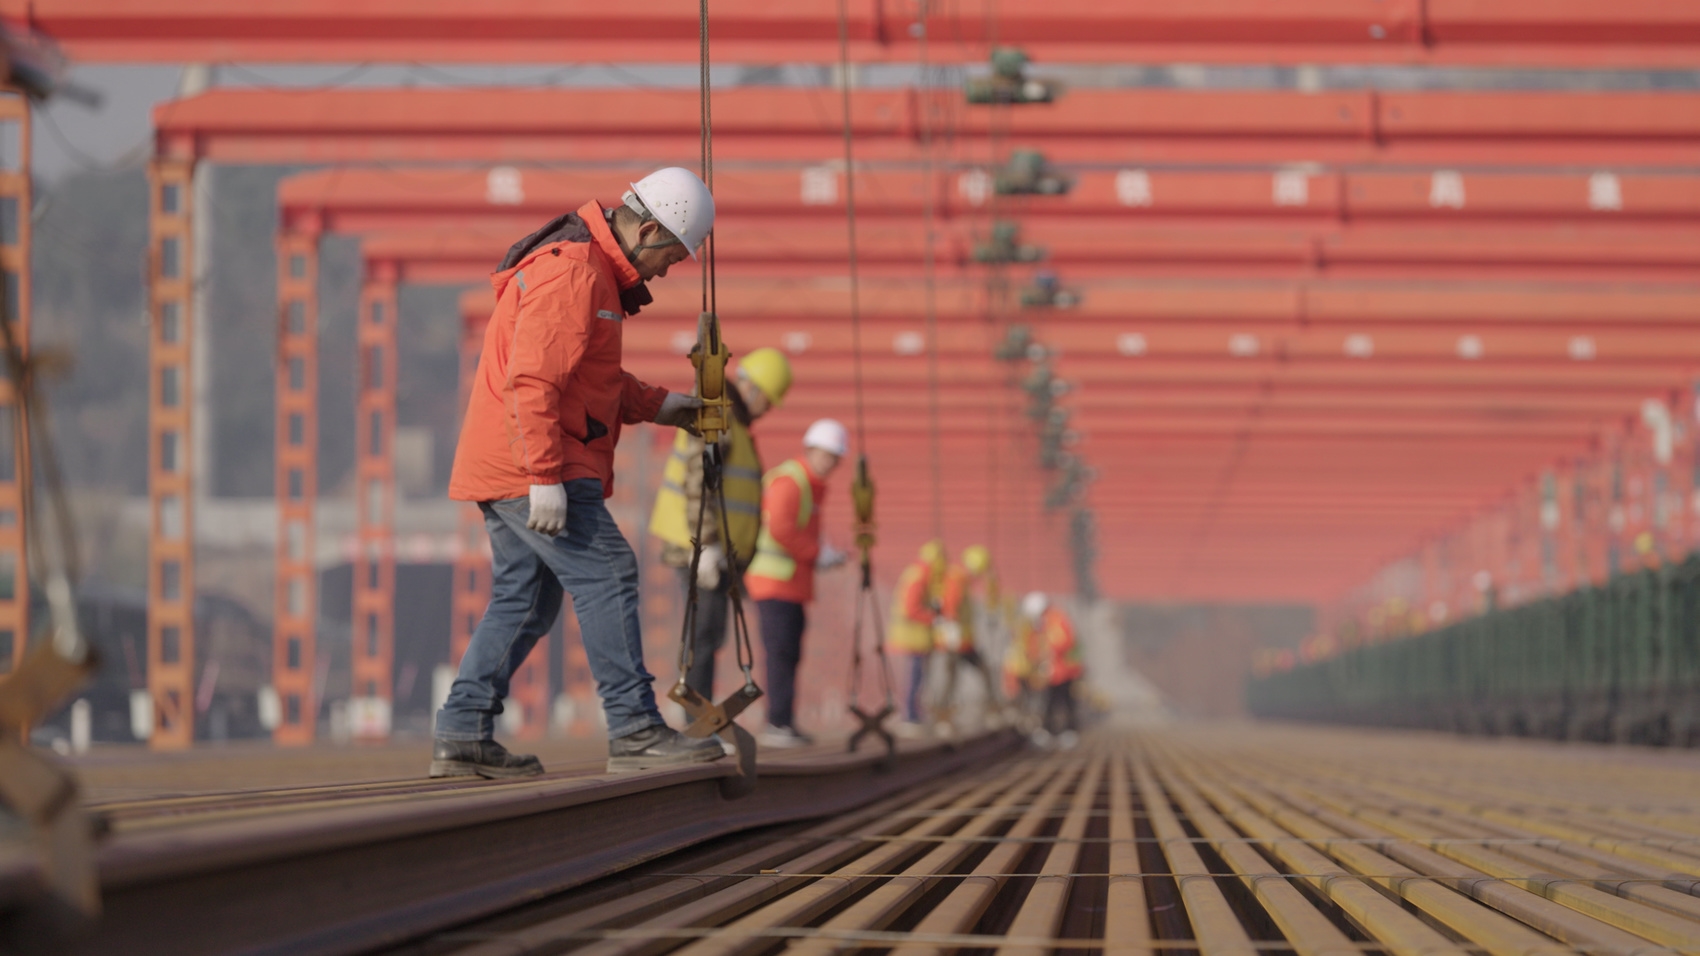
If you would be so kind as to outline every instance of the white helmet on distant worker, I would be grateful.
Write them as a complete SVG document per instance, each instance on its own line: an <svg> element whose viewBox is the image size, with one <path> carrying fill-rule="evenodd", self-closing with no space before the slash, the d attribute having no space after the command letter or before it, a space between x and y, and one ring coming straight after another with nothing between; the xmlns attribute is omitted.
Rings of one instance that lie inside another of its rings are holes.
<svg viewBox="0 0 1700 956"><path fill-rule="evenodd" d="M848 434L845 426L836 420L828 418L815 421L807 430L804 437L804 447L824 450L841 458L848 453Z"/></svg>
<svg viewBox="0 0 1700 956"><path fill-rule="evenodd" d="M631 184L631 188L623 197L623 202L641 215L646 212L667 229L685 246L694 260L697 256L697 250L713 228L715 217L715 204L709 189L696 174L682 167L667 167L656 171Z"/></svg>
<svg viewBox="0 0 1700 956"><path fill-rule="evenodd" d="M1050 602L1046 594L1039 591L1034 591L1027 594L1022 600L1022 612L1027 619L1036 623L1044 614L1048 610Z"/></svg>

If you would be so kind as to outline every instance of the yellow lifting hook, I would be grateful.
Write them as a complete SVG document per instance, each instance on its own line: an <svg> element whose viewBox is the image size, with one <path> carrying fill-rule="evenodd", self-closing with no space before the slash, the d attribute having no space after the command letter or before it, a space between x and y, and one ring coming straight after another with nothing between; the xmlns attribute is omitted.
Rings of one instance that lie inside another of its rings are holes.
<svg viewBox="0 0 1700 956"><path fill-rule="evenodd" d="M717 317L714 312L700 312L696 345L690 354L690 359L696 370L697 393L703 404L697 414L697 429L705 444L713 446L729 428L729 416L731 401L727 393L726 370L731 354L721 337Z"/></svg>

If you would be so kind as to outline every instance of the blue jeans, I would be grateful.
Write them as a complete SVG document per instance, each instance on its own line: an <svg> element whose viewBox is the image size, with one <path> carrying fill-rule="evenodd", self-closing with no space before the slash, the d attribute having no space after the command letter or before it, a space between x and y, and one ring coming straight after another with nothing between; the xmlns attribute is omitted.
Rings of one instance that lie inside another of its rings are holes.
<svg viewBox="0 0 1700 956"><path fill-rule="evenodd" d="M910 678L905 704L905 715L910 722L920 722L922 718L922 699L927 677L927 666L930 654L911 654L910 659Z"/></svg>
<svg viewBox="0 0 1700 956"><path fill-rule="evenodd" d="M609 738L617 738L665 723L655 704L650 673L645 668L639 619L639 575L636 557L605 506L599 480L579 479L565 483L569 502L565 531L553 538L528 529L529 498L480 503L492 545L492 598L473 635L447 699L437 717L435 736L447 740L490 740L512 676L559 615L565 593L571 594L588 660L607 719Z"/></svg>

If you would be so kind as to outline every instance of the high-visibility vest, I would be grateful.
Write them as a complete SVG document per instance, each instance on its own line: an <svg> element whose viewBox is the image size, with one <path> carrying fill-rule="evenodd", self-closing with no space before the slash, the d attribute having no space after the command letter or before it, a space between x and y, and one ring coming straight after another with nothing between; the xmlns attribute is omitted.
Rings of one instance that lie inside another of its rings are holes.
<svg viewBox="0 0 1700 956"><path fill-rule="evenodd" d="M1050 684L1055 685L1081 678L1084 670L1081 652L1072 622L1062 610L1053 607L1047 611L1041 621L1045 643L1049 656L1048 678Z"/></svg>
<svg viewBox="0 0 1700 956"><path fill-rule="evenodd" d="M734 563L741 567L750 561L756 550L761 526L762 464L748 427L734 418L728 431L727 447L722 469L726 527L721 529L722 547L735 556ZM662 485L657 495L649 526L650 533L670 544L687 549L691 548L695 529L688 520L688 505L684 487L691 455L700 453L702 444L681 428L677 435L672 452L664 468Z"/></svg>
<svg viewBox="0 0 1700 956"><path fill-rule="evenodd" d="M932 568L924 562L915 562L906 567L898 581L891 609L891 619L887 634L887 646L898 653L928 654L934 649L934 613L932 607Z"/></svg>
<svg viewBox="0 0 1700 956"><path fill-rule="evenodd" d="M796 574L797 564L794 558L773 536L764 523L760 530L755 549L756 555L747 572L750 576L766 578L777 581L790 581ZM782 476L791 478L799 489L799 506L795 524L801 528L809 523L813 514L813 491L807 468L798 459L789 459L767 473L762 479L761 486L764 490L775 480Z"/></svg>

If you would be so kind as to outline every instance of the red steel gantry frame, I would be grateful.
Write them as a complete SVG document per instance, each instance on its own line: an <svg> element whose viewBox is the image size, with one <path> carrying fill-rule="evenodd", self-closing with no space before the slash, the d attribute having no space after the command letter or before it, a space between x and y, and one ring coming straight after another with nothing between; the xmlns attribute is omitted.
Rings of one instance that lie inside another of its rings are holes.
<svg viewBox="0 0 1700 956"><path fill-rule="evenodd" d="M1041 60L1098 63L1411 63L1492 66L1689 68L1700 56L1700 6L1688 0L1381 0L1217 0L1184 4L1168 0L964 0L930 16L929 58L941 63L984 62L990 44L1016 38ZM405 62L528 63L695 62L699 7L691 0L652 0L640 9L585 0L507 8L469 0L363 0L358 4L319 0L3 0L0 16L31 22L54 37L77 59L118 61ZM723 62L836 62L839 29L833 4L724 0L713 7L714 53ZM856 62L916 61L915 6L886 0L851 0L847 19L851 57Z"/></svg>
<svg viewBox="0 0 1700 956"><path fill-rule="evenodd" d="M1683 154L1691 98L1614 95L1566 99L1533 94L1362 96L1329 97L1323 115L1315 110L1317 98L1288 95L1151 95L1117 93L1068 99L1097 99L1093 110L1065 110L1022 134L1066 144L1069 157L1115 155L1091 144L1122 141L1142 132L1182 144L1186 150L1218 150L1232 158L1276 153L1263 143L1289 141L1277 149L1290 156L1295 146L1352 157L1392 155L1382 144L1410 139L1422 148L1399 155L1451 156L1462 139L1472 144L1463 157L1501 155L1507 131L1525 145L1515 155L1648 161ZM597 98L598 115L587 120L571 112L537 110L553 93L466 92L413 93L403 100L388 91L277 94L222 91L163 107L159 112L161 157L200 155L232 159L381 158L402 155L475 157L499 140L505 152L528 143L557 154L569 140L622 145L630 138L672 146L695 128L672 114L687 98L664 91L645 93L644 109L600 115L618 94ZM756 155L821 156L830 124L817 120L795 122L812 91L729 92L723 142ZM896 158L913 154L913 130L905 94L858 93L857 121L863 132ZM454 113L465 120L457 132L438 109L446 104L476 107ZM1249 114L1263 117L1259 124L1232 126L1232 119ZM272 113L263 131L251 119L268 107ZM1228 140L1216 139L1213 124L1229 123ZM1139 122L1105 121L1106 116L1144 116ZM1146 106L1152 115L1103 107ZM301 141L312 139L314 157L298 152ZM514 99L528 100L516 113Z"/></svg>

